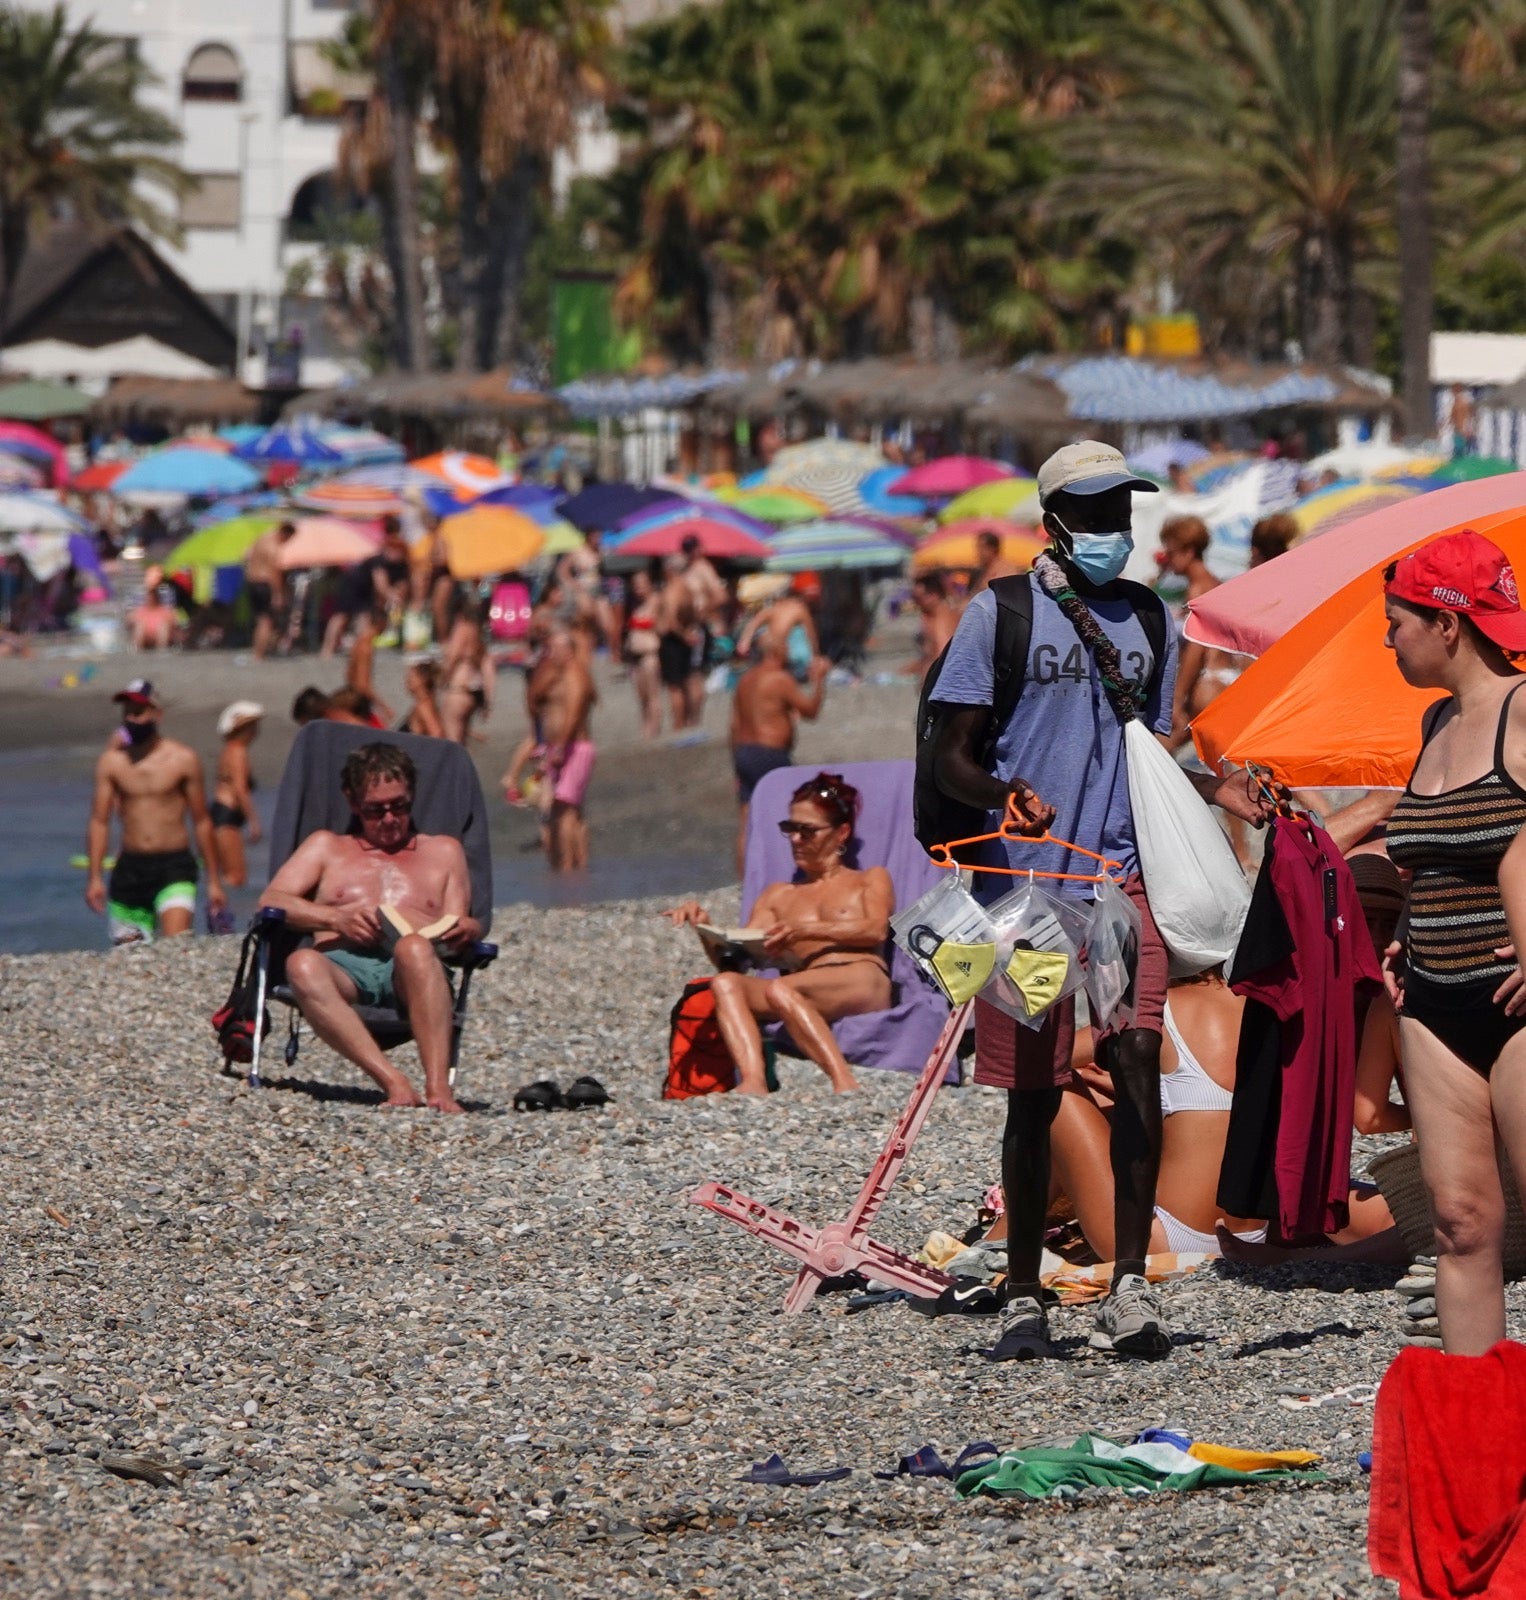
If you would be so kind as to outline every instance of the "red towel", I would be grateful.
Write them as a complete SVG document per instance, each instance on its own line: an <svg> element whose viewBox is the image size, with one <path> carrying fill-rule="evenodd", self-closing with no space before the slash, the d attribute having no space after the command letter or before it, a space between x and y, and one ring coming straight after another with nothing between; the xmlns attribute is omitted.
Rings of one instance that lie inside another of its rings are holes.
<svg viewBox="0 0 1526 1600"><path fill-rule="evenodd" d="M1460 1597L1487 1596L1492 1600L1522 1600L1526 1595L1526 1431L1520 1424L1526 1409L1526 1347L1503 1340L1482 1357L1461 1357L1423 1348L1405 1348L1386 1373L1376 1401L1368 1553L1374 1574L1399 1583L1400 1600L1456 1600Z"/></svg>

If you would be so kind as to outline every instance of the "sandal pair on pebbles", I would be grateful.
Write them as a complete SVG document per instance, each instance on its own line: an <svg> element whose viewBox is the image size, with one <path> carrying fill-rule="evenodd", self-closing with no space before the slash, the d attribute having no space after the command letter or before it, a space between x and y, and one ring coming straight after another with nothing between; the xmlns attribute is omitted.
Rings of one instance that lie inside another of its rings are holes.
<svg viewBox="0 0 1526 1600"><path fill-rule="evenodd" d="M564 1093L553 1080L543 1080L524 1086L514 1094L512 1103L515 1111L549 1111L604 1106L611 1098L600 1082L591 1076L585 1075L573 1081Z"/></svg>

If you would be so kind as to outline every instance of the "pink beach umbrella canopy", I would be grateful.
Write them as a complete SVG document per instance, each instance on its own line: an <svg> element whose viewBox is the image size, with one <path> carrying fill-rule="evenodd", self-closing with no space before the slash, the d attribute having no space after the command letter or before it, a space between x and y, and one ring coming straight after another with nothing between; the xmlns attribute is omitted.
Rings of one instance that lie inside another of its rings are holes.
<svg viewBox="0 0 1526 1600"><path fill-rule="evenodd" d="M710 559L761 562L771 553L768 544L744 531L733 523L700 513L671 519L622 539L610 551L624 560L669 556L680 552L685 541L691 537L698 539L701 552Z"/></svg>
<svg viewBox="0 0 1526 1600"><path fill-rule="evenodd" d="M299 519L296 532L281 548L279 560L284 570L308 568L351 566L375 554L380 544L381 526L332 516L316 516Z"/></svg>
<svg viewBox="0 0 1526 1600"><path fill-rule="evenodd" d="M1015 469L1008 464L987 458L961 455L939 458L912 469L886 486L887 491L893 495L931 499L948 499L984 484L1015 476Z"/></svg>

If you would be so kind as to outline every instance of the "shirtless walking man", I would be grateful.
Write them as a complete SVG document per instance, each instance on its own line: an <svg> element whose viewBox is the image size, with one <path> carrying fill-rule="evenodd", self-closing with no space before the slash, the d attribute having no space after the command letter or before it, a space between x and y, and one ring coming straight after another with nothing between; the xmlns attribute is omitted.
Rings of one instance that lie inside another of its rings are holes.
<svg viewBox="0 0 1526 1600"><path fill-rule="evenodd" d="M527 707L531 726L540 730L539 754L550 799L546 841L552 871L579 871L586 868L589 856L587 823L584 807L596 757L588 723L597 695L592 676L568 629L558 626L547 636L541 658L527 685Z"/></svg>
<svg viewBox="0 0 1526 1600"><path fill-rule="evenodd" d="M264 659L268 654L277 632L277 619L287 606L285 574L280 562L281 550L297 531L292 521L284 521L263 535L250 549L244 563L245 586L254 620L253 653L256 659Z"/></svg>
<svg viewBox="0 0 1526 1600"><path fill-rule="evenodd" d="M480 925L471 917L469 876L464 852L457 838L416 833L411 816L417 773L411 758L399 746L378 742L357 747L345 761L340 782L358 826L358 833L314 832L275 874L260 905L285 911L289 929L316 935L313 947L296 950L286 960L286 976L306 1020L324 1042L371 1077L385 1091L384 1107L427 1107L448 1114L461 1111L449 1085L453 998L443 965L433 943L417 934L402 935L388 955L384 945L379 907L394 906L413 927L424 927L451 914L458 920L440 942L461 949L481 936ZM422 1102L405 1074L392 1065L355 1012L358 1003L406 1010L424 1068L425 1094Z"/></svg>
<svg viewBox="0 0 1526 1600"><path fill-rule="evenodd" d="M669 695L672 727L676 731L700 725L703 700L703 665L707 636L703 627L693 587L688 580L683 556L672 556L665 563L666 579L657 599L655 625L657 634L660 678Z"/></svg>
<svg viewBox="0 0 1526 1600"><path fill-rule="evenodd" d="M148 679L135 679L112 699L123 708L120 735L97 761L91 811L87 829L87 904L98 914L106 914L113 945L189 933L194 922L198 868L186 822L187 813L207 872L208 908L214 919L226 909L226 898L218 870L212 822L206 804L200 758L188 746L161 736L161 706ZM120 815L121 844L108 886L103 875L113 810Z"/></svg>
<svg viewBox="0 0 1526 1600"><path fill-rule="evenodd" d="M772 628L765 634L761 657L738 681L733 697L730 739L739 805L737 852L739 873L743 868L751 797L757 784L769 772L791 764L798 718L815 719L821 711L830 664L823 656L812 657L808 670L809 690L800 686L787 664L788 633Z"/></svg>

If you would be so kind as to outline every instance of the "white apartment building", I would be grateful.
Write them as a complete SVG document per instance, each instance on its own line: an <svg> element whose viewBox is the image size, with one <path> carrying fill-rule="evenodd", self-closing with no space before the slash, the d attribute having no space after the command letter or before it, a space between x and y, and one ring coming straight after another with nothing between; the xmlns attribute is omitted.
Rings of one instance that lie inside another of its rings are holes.
<svg viewBox="0 0 1526 1600"><path fill-rule="evenodd" d="M339 72L322 56L321 45L341 33L348 13L364 0L65 0L71 23L91 22L97 33L124 41L159 79L145 97L177 122L184 136L179 161L202 185L181 203L182 244L155 243L168 262L244 335L240 343L257 354L242 370L246 381L262 381L264 337L279 337L294 320L315 329L314 305L286 296L293 269L315 258L314 223L329 201L345 103L366 97L368 83ZM556 163L554 182L559 194L574 175L609 170L619 150L600 113L584 117L576 146ZM626 0L615 9L616 26L634 24L675 9L683 0ZM309 385L335 381L341 372L309 348L302 379ZM52 0L12 0L28 8L49 9Z"/></svg>
<svg viewBox="0 0 1526 1600"><path fill-rule="evenodd" d="M179 124L184 137L179 161L202 180L200 189L181 202L182 244L156 244L168 261L236 326L241 322L252 335L281 332L274 324L291 267L312 254L311 226L336 160L344 102L365 96L365 82L346 79L322 57L320 45L340 32L352 0L67 0L72 23L90 21L98 33L124 41L160 80L145 97ZM47 0L19 0L42 10Z"/></svg>

